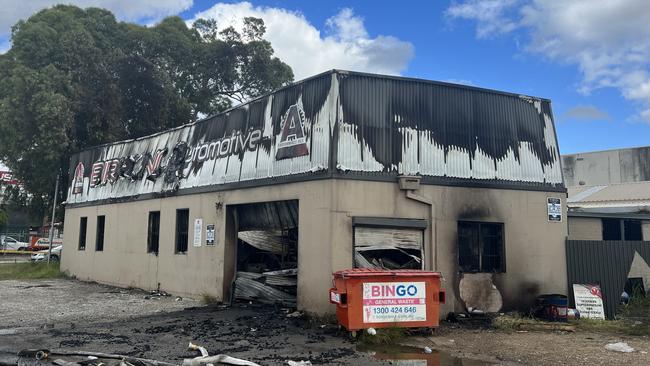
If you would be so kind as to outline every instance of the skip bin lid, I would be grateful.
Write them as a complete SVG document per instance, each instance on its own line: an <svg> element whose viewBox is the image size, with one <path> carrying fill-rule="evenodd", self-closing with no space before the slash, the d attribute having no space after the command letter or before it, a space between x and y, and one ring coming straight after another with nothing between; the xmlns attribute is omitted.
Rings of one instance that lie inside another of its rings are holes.
<svg viewBox="0 0 650 366"><path fill-rule="evenodd" d="M418 277L441 277L441 274L438 272L408 269L402 270L372 269L373 268L354 268L338 271L333 273L334 277L340 278L353 277L366 277L389 276L395 277L399 276Z"/></svg>

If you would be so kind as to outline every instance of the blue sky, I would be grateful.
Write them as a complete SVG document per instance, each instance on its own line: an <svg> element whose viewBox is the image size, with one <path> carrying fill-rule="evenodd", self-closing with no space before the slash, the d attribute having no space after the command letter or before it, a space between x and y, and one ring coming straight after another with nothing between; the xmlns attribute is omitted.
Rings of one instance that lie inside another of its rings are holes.
<svg viewBox="0 0 650 366"><path fill-rule="evenodd" d="M369 1L256 1L252 3L176 0L141 1L136 4L126 0L72 0L67 2L105 6L114 11L121 19L150 24L165 15L178 14L189 21L197 16L210 16L225 24L242 15L263 16L269 28L269 39L280 56L294 68L298 78L334 67L362 71L397 74L427 79L466 83L477 86L548 98L552 100L561 152L568 153L636 146L650 145L650 78L648 74L650 54L650 7L645 1L627 0L610 0L605 7L588 0L498 0L418 1L401 3ZM41 7L51 5L55 0L35 0L34 9L17 8L11 0L0 0L0 6L18 9L0 15L0 45L8 40L6 25Z"/></svg>

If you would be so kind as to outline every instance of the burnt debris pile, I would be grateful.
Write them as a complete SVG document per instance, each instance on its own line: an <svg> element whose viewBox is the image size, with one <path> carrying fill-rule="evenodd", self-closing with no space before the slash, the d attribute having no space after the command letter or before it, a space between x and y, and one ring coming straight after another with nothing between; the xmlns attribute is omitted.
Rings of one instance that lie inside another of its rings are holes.
<svg viewBox="0 0 650 366"><path fill-rule="evenodd" d="M266 303L279 304L285 306L296 307L297 273L297 246L298 232L297 228L284 230L259 230L239 231L238 236L239 242L237 255L238 259L234 295L236 299Z"/></svg>

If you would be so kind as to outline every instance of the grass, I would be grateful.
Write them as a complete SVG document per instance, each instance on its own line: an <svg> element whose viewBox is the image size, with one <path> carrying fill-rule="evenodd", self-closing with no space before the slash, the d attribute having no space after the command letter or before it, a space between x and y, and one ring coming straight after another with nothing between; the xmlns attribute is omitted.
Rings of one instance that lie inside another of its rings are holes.
<svg viewBox="0 0 650 366"><path fill-rule="evenodd" d="M376 329L376 335L371 335L365 330L359 331L357 335L357 341L362 345L396 345L406 336L406 332L404 328L394 327L387 328L382 328Z"/></svg>
<svg viewBox="0 0 650 366"><path fill-rule="evenodd" d="M536 319L530 318L522 317L518 315L502 315L493 319L492 326L496 329L504 331L515 331L520 329L521 325L532 324L537 323Z"/></svg>
<svg viewBox="0 0 650 366"><path fill-rule="evenodd" d="M650 321L650 295L644 296L638 293L632 295L628 304L619 308L619 315L624 318L645 318L646 321Z"/></svg>
<svg viewBox="0 0 650 366"><path fill-rule="evenodd" d="M53 263L49 264L45 263L13 263L11 264L0 264L0 280L14 280L37 279L48 279L65 277L64 275L59 269L59 263Z"/></svg>
<svg viewBox="0 0 650 366"><path fill-rule="evenodd" d="M571 320L567 323L551 323L538 320L534 318L517 316L518 315L503 315L494 319L492 324L495 329L506 331L529 330L544 330L543 326L548 326L550 330L563 330L561 326L570 327L574 326L576 331L580 331L606 334L629 335L637 336L650 335L650 323L647 319L643 322L631 319L606 320L590 319L585 318L578 320ZM559 328L553 329L554 325Z"/></svg>
<svg viewBox="0 0 650 366"><path fill-rule="evenodd" d="M646 336L650 335L650 324L647 320L644 322L634 321L626 319L610 320L587 319L585 318L575 322L580 330L598 333L608 333L637 336Z"/></svg>

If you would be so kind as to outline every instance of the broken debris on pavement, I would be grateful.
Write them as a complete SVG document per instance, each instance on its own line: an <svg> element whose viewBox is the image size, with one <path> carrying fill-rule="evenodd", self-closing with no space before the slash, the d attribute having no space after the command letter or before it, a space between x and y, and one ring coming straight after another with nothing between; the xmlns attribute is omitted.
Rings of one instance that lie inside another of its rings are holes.
<svg viewBox="0 0 650 366"><path fill-rule="evenodd" d="M4 366L41 365L74 366L179 366L176 364L157 360L125 355L95 352L79 351L47 350L46 349L26 349L21 351L16 355L7 355L0 354L0 365ZM200 356L184 359L180 366L195 366L213 365L260 366L259 364L244 359L222 354L210 356L206 348L189 342L188 350L199 352ZM311 361L299 361L287 360L288 365L311 365Z"/></svg>

